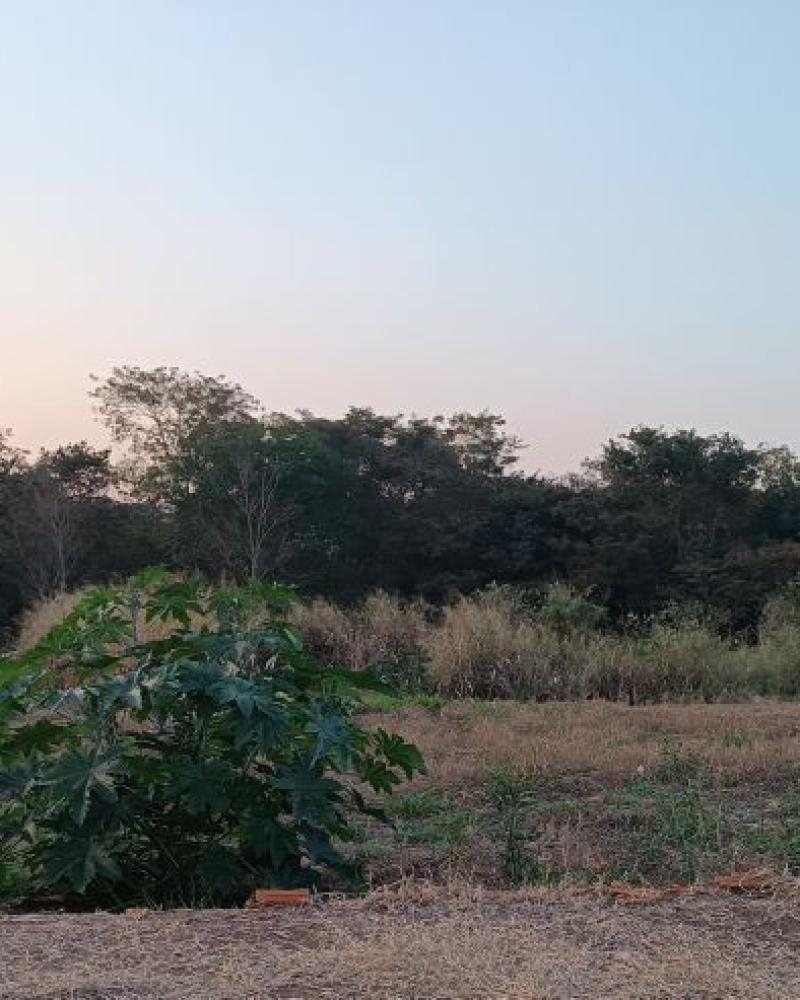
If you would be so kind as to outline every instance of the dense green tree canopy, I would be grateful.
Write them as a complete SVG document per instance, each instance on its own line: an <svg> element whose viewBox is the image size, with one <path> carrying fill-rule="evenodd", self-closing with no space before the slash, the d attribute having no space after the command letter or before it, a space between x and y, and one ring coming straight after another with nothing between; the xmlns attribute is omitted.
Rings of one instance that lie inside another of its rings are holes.
<svg viewBox="0 0 800 1000"><path fill-rule="evenodd" d="M166 368L122 366L95 387L92 396L118 454L79 441L32 458L15 447L9 432L0 433L0 621L7 629L19 608L34 596L135 571L141 565L159 561L233 579L288 580L304 592L350 602L377 587L437 600L496 581L539 587L558 579L591 589L616 621L630 613L649 613L671 600L696 599L719 606L736 629L751 627L767 594L800 571L800 462L786 447L747 446L733 435L639 426L606 443L580 474L559 481L524 474L517 465L522 443L507 432L502 417L486 412L427 418L353 408L337 419L306 412L270 413L242 388L224 378Z"/></svg>

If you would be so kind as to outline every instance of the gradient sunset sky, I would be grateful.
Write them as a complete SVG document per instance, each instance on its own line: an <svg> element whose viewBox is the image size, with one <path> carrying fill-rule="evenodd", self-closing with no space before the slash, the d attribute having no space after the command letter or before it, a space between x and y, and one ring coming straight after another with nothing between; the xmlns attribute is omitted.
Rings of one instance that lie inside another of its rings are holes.
<svg viewBox="0 0 800 1000"><path fill-rule="evenodd" d="M307 408L334 416L351 404L422 414L490 408L530 443L526 467L558 472L573 469L606 438L639 422L734 431L752 442L800 443L800 1L669 0L313 2L0 0L0 425L13 427L18 443L33 448L85 437L103 440L88 402L89 373L106 374L113 364L172 364L231 376L275 409Z"/></svg>

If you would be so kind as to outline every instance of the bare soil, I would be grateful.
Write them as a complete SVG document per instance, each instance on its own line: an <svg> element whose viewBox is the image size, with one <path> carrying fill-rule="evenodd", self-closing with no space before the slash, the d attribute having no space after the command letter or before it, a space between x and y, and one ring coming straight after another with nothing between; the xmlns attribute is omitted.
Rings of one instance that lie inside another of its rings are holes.
<svg viewBox="0 0 800 1000"><path fill-rule="evenodd" d="M500 895L430 889L427 895L378 893L359 901L334 901L298 910L133 912L123 915L40 914L0 917L3 1000L251 1000L302 998L519 998L575 998L796 1000L800 993L800 898L794 890L760 898L722 894L699 895L653 904L619 904L599 896L537 890Z"/></svg>

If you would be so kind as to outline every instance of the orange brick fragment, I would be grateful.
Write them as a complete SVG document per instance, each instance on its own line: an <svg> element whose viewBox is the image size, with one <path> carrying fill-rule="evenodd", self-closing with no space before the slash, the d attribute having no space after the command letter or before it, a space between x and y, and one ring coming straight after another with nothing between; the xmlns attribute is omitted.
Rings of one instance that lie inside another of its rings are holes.
<svg viewBox="0 0 800 1000"><path fill-rule="evenodd" d="M642 902L657 902L672 898L689 894L692 890L690 886L677 884L659 888L646 886L636 886L621 882L612 882L609 886L609 892L614 900L625 903Z"/></svg>
<svg viewBox="0 0 800 1000"><path fill-rule="evenodd" d="M770 887L770 879L767 874L760 872L743 872L724 875L720 875L714 878L713 883L715 887L735 892L762 891Z"/></svg>
<svg viewBox="0 0 800 1000"><path fill-rule="evenodd" d="M310 893L307 888L293 889L276 889L256 888L250 898L249 904L255 907L308 905L311 900Z"/></svg>

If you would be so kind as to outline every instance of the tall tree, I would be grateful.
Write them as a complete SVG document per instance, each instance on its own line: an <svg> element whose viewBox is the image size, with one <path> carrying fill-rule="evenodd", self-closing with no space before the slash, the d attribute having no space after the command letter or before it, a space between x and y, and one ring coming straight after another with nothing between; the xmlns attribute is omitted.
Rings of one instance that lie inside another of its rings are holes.
<svg viewBox="0 0 800 1000"><path fill-rule="evenodd" d="M92 394L97 412L110 431L114 441L127 447L127 462L129 478L140 494L161 498L165 491L175 490L177 484L168 480L168 469L174 469L174 462L203 428L213 427L218 422L254 419L259 409L258 401L238 385L222 377L208 376L197 372L189 373L173 367L141 368L132 365L113 368L111 375L98 383Z"/></svg>
<svg viewBox="0 0 800 1000"><path fill-rule="evenodd" d="M186 442L186 450L173 463L178 481L190 487L173 498L175 515L185 551L193 553L193 562L213 574L221 571L236 578L274 579L289 557L289 506L280 495L281 469L267 429L257 421L224 421L197 429Z"/></svg>

